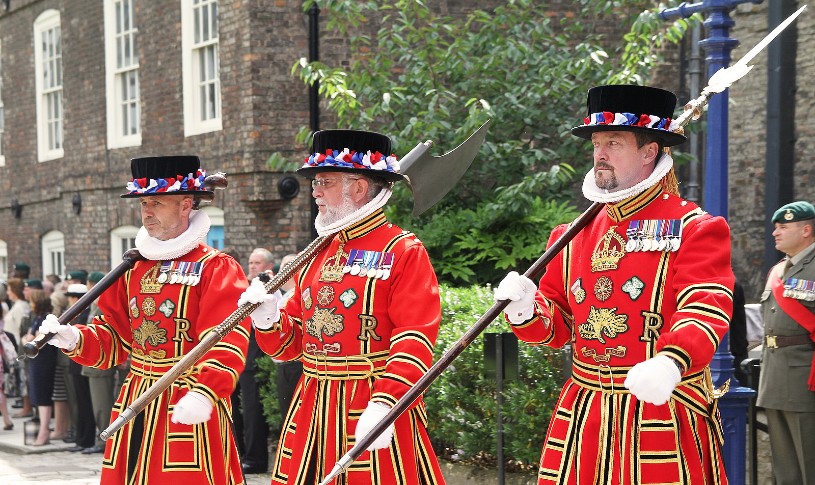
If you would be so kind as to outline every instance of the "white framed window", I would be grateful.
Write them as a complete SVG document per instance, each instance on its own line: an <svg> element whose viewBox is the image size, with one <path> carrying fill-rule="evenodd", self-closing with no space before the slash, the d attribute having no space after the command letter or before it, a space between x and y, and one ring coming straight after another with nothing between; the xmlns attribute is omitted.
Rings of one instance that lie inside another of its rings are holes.
<svg viewBox="0 0 815 485"><path fill-rule="evenodd" d="M3 92L3 60L2 43L0 40L0 167L5 166L5 158L3 149L4 147L4 124L5 120L4 115ZM0 266L0 275L4 269Z"/></svg>
<svg viewBox="0 0 815 485"><path fill-rule="evenodd" d="M138 49L138 31L135 19L135 0L104 0L105 31L105 54L107 114L107 140L108 148L117 148L141 145L141 120Z"/></svg>
<svg viewBox="0 0 815 485"><path fill-rule="evenodd" d="M135 239L138 232L138 228L131 225L126 225L115 228L110 232L111 250L111 269L115 268L123 261L122 257L125 252L130 249L135 248Z"/></svg>
<svg viewBox="0 0 815 485"><path fill-rule="evenodd" d="M218 4L217 0L181 0L182 36L182 63L183 85L184 127L185 136L222 130L219 54L219 39Z"/></svg>
<svg viewBox="0 0 815 485"><path fill-rule="evenodd" d="M200 209L209 216L211 224L207 236L206 244L216 249L223 249L225 233L224 228L224 211L218 207L206 206Z"/></svg>
<svg viewBox="0 0 815 485"><path fill-rule="evenodd" d="M0 279L7 280L8 278L8 247L6 242L0 239Z"/></svg>
<svg viewBox="0 0 815 485"><path fill-rule="evenodd" d="M64 234L59 231L50 231L43 236L41 240L43 269L43 275L54 274L58 275L64 279L65 277L65 268L64 259L65 249Z"/></svg>
<svg viewBox="0 0 815 485"><path fill-rule="evenodd" d="M52 9L44 12L38 16L34 23L34 37L37 124L38 158L40 162L61 158L63 154L63 93L60 14L57 10Z"/></svg>

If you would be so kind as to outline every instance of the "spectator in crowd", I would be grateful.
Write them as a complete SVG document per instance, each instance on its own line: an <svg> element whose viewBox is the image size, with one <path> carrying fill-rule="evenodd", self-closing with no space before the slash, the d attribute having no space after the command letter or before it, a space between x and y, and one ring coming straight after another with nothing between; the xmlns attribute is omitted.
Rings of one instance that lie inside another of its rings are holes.
<svg viewBox="0 0 815 485"><path fill-rule="evenodd" d="M257 379L258 366L256 360L263 355L257 344L253 331L250 336L245 369L240 375L238 388L240 403L241 417L240 430L235 434L243 437L242 467L245 474L264 473L268 470L268 438L269 430L260 397L260 385ZM272 255L266 248L256 248L251 253L248 260L248 280L252 280L262 273L266 273L269 277L273 276L273 262ZM236 427L240 424L236 420Z"/></svg>
<svg viewBox="0 0 815 485"><path fill-rule="evenodd" d="M749 387L749 378L740 364L748 358L747 321L745 307L745 296L743 288L739 281L735 281L733 296L733 316L730 324L728 337L730 352L734 360L734 376L740 385L745 387Z"/></svg>
<svg viewBox="0 0 815 485"><path fill-rule="evenodd" d="M89 387L94 419L97 428L95 446L82 450L82 454L99 453L104 452L105 443L98 435L109 425L112 408L115 400L114 386L115 386L118 367L103 369L87 366L82 366L81 375L87 378ZM98 298L89 305L87 320L83 323L91 324L94 317L101 315L98 306ZM92 272L87 275L87 289L89 292L104 275L100 272Z"/></svg>
<svg viewBox="0 0 815 485"><path fill-rule="evenodd" d="M276 371L276 387L280 411L282 415L281 423L284 422L292 401L297 384L302 376L303 372L303 365L301 361L296 359L287 361L283 360L273 359L277 366ZM295 288L294 276L286 281L281 287L282 296L280 302L280 306L284 307L294 292ZM280 268L284 267L296 258L297 254L287 254L280 260Z"/></svg>
<svg viewBox="0 0 815 485"><path fill-rule="evenodd" d="M89 273L87 280L87 287L89 291L105 276L104 273L97 271ZM98 298L92 302L90 306L89 319L90 324L93 318L101 314L101 313L98 307Z"/></svg>
<svg viewBox="0 0 815 485"><path fill-rule="evenodd" d="M30 278L30 269L29 265L24 262L16 262L13 267L12 278L17 278L23 280Z"/></svg>
<svg viewBox="0 0 815 485"><path fill-rule="evenodd" d="M13 334L4 330L4 318L7 312L5 302L0 303L0 364L2 372L0 375L0 415L2 415L4 431L13 429L13 421L11 420L5 393L6 387L6 379L14 378L11 373L17 357L17 350L15 340ZM0 282L0 286L5 287L5 282Z"/></svg>
<svg viewBox="0 0 815 485"><path fill-rule="evenodd" d="M73 424L75 445L68 450L88 454L104 451L96 448L96 424L89 379L83 373L83 366L72 360L68 366L69 397L68 404L72 408L71 413ZM70 309L87 291L86 285L81 283L70 283L66 292ZM90 308L85 308L69 325L84 325L88 320ZM107 422L101 428L102 430L107 426ZM78 279L69 278L69 281Z"/></svg>
<svg viewBox="0 0 815 485"><path fill-rule="evenodd" d="M42 446L50 443L50 426L54 403L52 398L54 389L54 383L56 367L56 361L58 350L52 346L46 346L39 351L36 359L30 359L28 369L28 379L29 395L32 406L36 407L39 421L39 430L32 446ZM46 316L51 312L51 301L44 290L30 290L28 298L31 310L32 321L30 331L22 338L23 344L33 340Z"/></svg>
<svg viewBox="0 0 815 485"><path fill-rule="evenodd" d="M15 342L21 342L22 337L27 330L28 323L30 316L30 305L26 300L24 295L25 291L25 282L18 278L13 278L8 281L8 296L12 304L5 321L5 325L6 331L10 332L14 336ZM25 373L25 364L18 367L18 377L20 384L18 392L20 393L20 411L12 416L14 417L33 417L33 411L28 394L27 377ZM18 263L15 267L15 272L17 269Z"/></svg>
<svg viewBox="0 0 815 485"><path fill-rule="evenodd" d="M774 480L777 485L815 485L815 460L812 455L815 448L815 207L807 201L796 201L781 207L773 215L775 248L786 255L769 273L761 299L764 328L764 341L757 404L765 410L772 457Z"/></svg>
<svg viewBox="0 0 815 485"><path fill-rule="evenodd" d="M87 285L88 273L86 270L76 270L68 273L66 280L67 285L74 284L80 284Z"/></svg>

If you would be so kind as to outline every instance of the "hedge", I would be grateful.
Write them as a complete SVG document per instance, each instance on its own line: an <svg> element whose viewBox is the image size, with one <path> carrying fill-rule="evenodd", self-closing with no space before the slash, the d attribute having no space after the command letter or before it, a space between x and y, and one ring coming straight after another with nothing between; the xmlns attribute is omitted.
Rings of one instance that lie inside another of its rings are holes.
<svg viewBox="0 0 815 485"><path fill-rule="evenodd" d="M491 467L496 467L497 404L495 379L485 377L483 336L480 336L445 370L426 392L424 397L428 410L429 432L437 452L443 458ZM535 347L519 342L519 379L505 382L502 412L504 428L504 456L508 470L529 470L536 469L549 420L563 381L563 355L561 351L542 347ZM443 315L435 353L436 360L457 341L493 304L491 287L477 286L458 288L444 285L440 288ZM268 355L259 360L261 384L261 397L275 441L282 421L275 388L275 367ZM486 333L511 332L502 317L490 324Z"/></svg>

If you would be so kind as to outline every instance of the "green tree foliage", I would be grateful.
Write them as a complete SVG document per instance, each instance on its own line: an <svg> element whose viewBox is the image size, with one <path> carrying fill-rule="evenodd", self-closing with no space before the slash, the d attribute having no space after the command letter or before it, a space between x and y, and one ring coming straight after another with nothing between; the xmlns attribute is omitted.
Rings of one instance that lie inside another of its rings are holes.
<svg viewBox="0 0 815 485"><path fill-rule="evenodd" d="M466 461L488 466L495 466L497 409L495 377L485 377L483 338L478 337L428 389L424 396L428 412L428 430L438 452L449 459ZM538 462L547 426L563 381L562 371L563 365L562 353L558 350L527 345L521 342L519 346L519 379L505 382L502 413L505 436L504 452L511 469L534 469ZM435 360L456 343L492 304L492 288L481 286L458 288L442 285L440 290L442 301L442 324L436 344ZM487 332L510 332L502 318L491 324Z"/></svg>
<svg viewBox="0 0 815 485"><path fill-rule="evenodd" d="M397 189L388 209L390 218L415 232L425 243L441 280L464 283L496 281L508 268L523 269L541 253L551 227L574 218L580 198L571 190L575 177L581 177L592 163L586 143L568 134L585 116L583 100L588 87L609 82L639 83L659 59L656 49L680 38L688 23L683 20L666 26L652 11L636 15L654 2L637 0L617 1L578 0L569 15L552 16L543 3L532 0L508 0L489 10L475 9L463 16L444 16L433 10L432 3L418 0L328 0L316 2L328 20L322 35L347 39L353 54L348 68L300 59L291 70L308 84L319 81L319 90L340 127L380 131L393 137L396 153L404 154L420 141L434 140L436 154L452 150L486 120L492 120L487 140L469 171L450 194L431 211L410 221L410 192L404 187ZM621 32L632 26L625 39L603 37L602 32ZM304 143L310 134L305 127L297 137Z"/></svg>

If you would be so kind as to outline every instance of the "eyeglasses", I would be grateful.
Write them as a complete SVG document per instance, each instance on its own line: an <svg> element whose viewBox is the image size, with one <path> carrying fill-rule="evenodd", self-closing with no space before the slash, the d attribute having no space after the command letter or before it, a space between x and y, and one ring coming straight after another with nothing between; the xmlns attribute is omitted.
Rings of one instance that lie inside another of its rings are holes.
<svg viewBox="0 0 815 485"><path fill-rule="evenodd" d="M312 189L315 189L319 187L327 188L333 185L337 182L337 179L321 178L323 179L313 179L311 182Z"/></svg>
<svg viewBox="0 0 815 485"><path fill-rule="evenodd" d="M351 181L361 179L358 177L353 177L345 176L345 178L335 179L327 178L317 179L313 179L311 182L312 189L316 189L318 187L323 187L325 190L335 184L339 180L346 180Z"/></svg>

